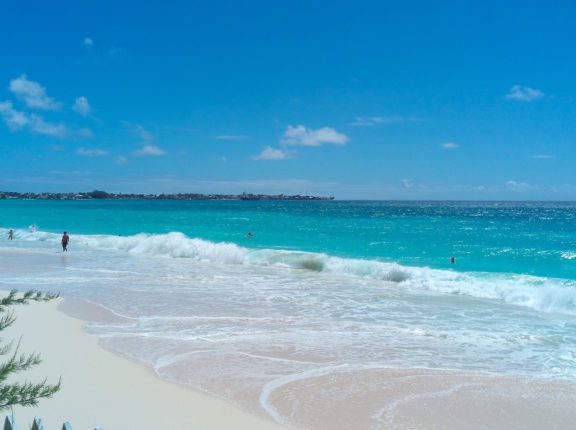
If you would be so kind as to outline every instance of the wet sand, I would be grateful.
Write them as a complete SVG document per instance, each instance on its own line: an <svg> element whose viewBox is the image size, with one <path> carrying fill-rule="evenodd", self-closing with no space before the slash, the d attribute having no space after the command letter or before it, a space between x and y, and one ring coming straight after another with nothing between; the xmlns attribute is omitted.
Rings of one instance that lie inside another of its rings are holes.
<svg viewBox="0 0 576 430"><path fill-rule="evenodd" d="M43 363L30 371L16 375L15 380L20 382L25 378L37 383L47 377L49 383L56 383L62 377L62 389L52 399L42 400L38 406L30 408L14 407L14 414L19 428L28 428L34 416L41 416L46 428L61 428L62 422L69 421L75 429L92 429L100 425L104 430L151 429L165 428L173 430L206 429L274 429L279 427L272 422L245 412L226 402L159 379L149 369L117 356L100 347L96 338L85 333L82 328L83 322L58 311L56 301L15 307L18 320L6 333L5 340L21 338L21 352L41 352ZM83 316L88 319L95 316L93 307L91 313L86 311Z"/></svg>

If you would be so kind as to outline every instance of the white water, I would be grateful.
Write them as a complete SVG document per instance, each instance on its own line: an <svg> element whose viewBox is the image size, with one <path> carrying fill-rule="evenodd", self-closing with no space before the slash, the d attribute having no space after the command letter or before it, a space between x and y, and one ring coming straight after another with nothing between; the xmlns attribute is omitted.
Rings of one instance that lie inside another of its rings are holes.
<svg viewBox="0 0 576 430"><path fill-rule="evenodd" d="M266 412L279 421L283 419L269 401L272 392L290 382L326 374L339 369L412 368L447 369L576 381L576 355L575 288L572 282L510 274L467 273L402 266L388 262L338 258L329 255L267 249L253 250L233 245L188 238L178 232L163 235L109 236L73 236L67 255L58 251L59 234L17 231L15 241L0 248L0 288L37 288L88 299L130 319L126 324L101 322L89 324L87 330L100 337L106 346L123 355L150 365L160 377L184 383Z"/></svg>
<svg viewBox="0 0 576 430"><path fill-rule="evenodd" d="M253 250L230 243L216 243L200 239L186 237L183 233L172 233L158 235L140 234L127 237L103 235L75 235L74 246L79 250L91 249L105 251L118 251L136 255L181 258L187 258L203 262L252 266L268 266L290 269L300 269L314 272L394 282L406 288L432 291L447 294L465 295L480 298L500 300L510 304L529 307L538 311L576 315L576 282L570 280L556 279L509 273L466 273L422 267L409 267L383 261L333 257L326 254L284 250L266 249ZM30 242L45 242L56 245L61 237L53 233L17 231L17 238ZM562 257L569 259L573 256L567 254Z"/></svg>

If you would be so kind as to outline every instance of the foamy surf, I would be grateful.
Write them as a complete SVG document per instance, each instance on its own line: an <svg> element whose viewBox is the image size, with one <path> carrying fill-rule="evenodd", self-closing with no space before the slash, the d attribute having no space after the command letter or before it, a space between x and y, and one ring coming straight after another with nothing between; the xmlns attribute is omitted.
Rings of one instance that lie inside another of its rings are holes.
<svg viewBox="0 0 576 430"><path fill-rule="evenodd" d="M576 282L572 280L557 279L510 273L464 272L418 267L403 266L392 262L338 257L325 254L291 250L265 249L251 249L231 243L218 243L196 238L190 238L178 231L165 234L139 234L131 236L91 235L74 235L74 248L121 252L137 255L189 259L203 262L251 266L274 267L281 269L294 269L327 274L392 282L404 288L502 301L509 304L528 307L539 311L553 313L576 314ZM60 235L47 232L18 230L15 237L27 242L46 242L55 244L59 242ZM571 254L562 257L571 259Z"/></svg>
<svg viewBox="0 0 576 430"><path fill-rule="evenodd" d="M323 428L320 423L337 416L333 428L352 428L343 412L349 404L358 405L358 428L387 428L402 423L406 408L424 402L446 401L458 404L463 395L476 400L484 388L524 384L520 390L498 393L498 402L508 402L527 392L540 396L550 387L558 391L576 381L573 283L567 280L506 273L466 272L410 266L374 259L349 258L290 249L253 248L189 237L182 233L140 234L129 236L73 234L69 253L59 252L60 234L19 230L14 242L4 242L0 252L4 270L0 271L0 288L34 288L61 292L64 297L80 298L98 304L108 316L91 318L86 327L108 349L149 366L159 377L217 395L295 428ZM545 408L550 408L556 398L550 393Z"/></svg>

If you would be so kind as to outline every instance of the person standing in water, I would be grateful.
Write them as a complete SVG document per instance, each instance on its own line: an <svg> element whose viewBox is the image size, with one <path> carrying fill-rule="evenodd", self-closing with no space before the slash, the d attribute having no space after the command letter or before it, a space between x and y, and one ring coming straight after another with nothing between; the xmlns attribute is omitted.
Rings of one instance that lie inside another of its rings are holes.
<svg viewBox="0 0 576 430"><path fill-rule="evenodd" d="M14 233L13 229L10 229L8 233L8 240L13 240L13 237Z"/></svg>
<svg viewBox="0 0 576 430"><path fill-rule="evenodd" d="M63 250L63 252L67 252L67 246L69 242L70 239L69 236L65 230L62 237L61 243Z"/></svg>

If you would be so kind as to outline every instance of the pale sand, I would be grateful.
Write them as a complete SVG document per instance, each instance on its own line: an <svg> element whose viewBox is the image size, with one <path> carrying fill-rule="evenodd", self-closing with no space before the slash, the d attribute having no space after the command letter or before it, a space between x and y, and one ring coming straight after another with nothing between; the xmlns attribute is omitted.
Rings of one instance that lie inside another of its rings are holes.
<svg viewBox="0 0 576 430"><path fill-rule="evenodd" d="M558 381L525 379L517 377L425 369L380 369L352 371L343 368L335 373L291 382L275 390L268 400L270 406L296 428L312 428L316 430L350 430L371 429L394 430L576 430L576 390L573 384Z"/></svg>
<svg viewBox="0 0 576 430"><path fill-rule="evenodd" d="M58 311L56 302L14 306L18 318L15 324L3 333L6 340L22 336L21 347L22 352L40 351L44 362L35 369L17 375L16 380L22 382L24 377L36 383L48 377L48 382L56 382L62 376L62 389L52 399L42 400L38 406L32 408L14 407L14 413L19 429L28 428L34 416L41 416L47 430L61 428L63 421L70 421L74 429L93 429L99 425L105 430L137 430L158 429L177 430L242 429L259 430L281 428L275 424L242 411L228 403L158 379L149 369L117 356L100 347L96 338L84 333L82 328L83 322Z"/></svg>
<svg viewBox="0 0 576 430"><path fill-rule="evenodd" d="M327 375L311 376L307 379L288 381L269 394L266 400L269 411L276 413L288 427L322 430L359 430L363 429L402 430L480 430L495 429L518 430L571 430L576 428L576 390L575 385L560 381L540 380L462 372L421 369L349 369L343 367ZM35 370L24 374L34 382L46 378L53 383L62 375L63 388L53 399L43 400L37 408L14 408L19 429L26 429L35 415L42 416L47 430L60 429L62 421L69 420L75 429L93 429L97 424L107 430L128 430L165 429L169 430L250 429L280 429L277 425L242 411L225 402L158 379L151 370L101 349L96 338L83 333L81 321L57 311L55 302L15 307L19 319L6 333L6 338L22 336L22 351L40 351L45 362ZM108 321L123 322L123 318L112 314L103 308L83 301L67 300L60 303L66 312L85 321Z"/></svg>

